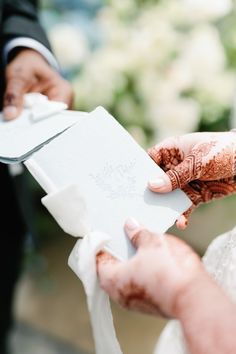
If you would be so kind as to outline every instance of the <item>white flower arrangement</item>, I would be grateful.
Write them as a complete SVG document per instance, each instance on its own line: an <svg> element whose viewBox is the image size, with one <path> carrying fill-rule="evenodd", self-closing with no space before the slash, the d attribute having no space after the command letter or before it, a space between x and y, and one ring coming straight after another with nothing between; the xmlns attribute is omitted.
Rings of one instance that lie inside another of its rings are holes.
<svg viewBox="0 0 236 354"><path fill-rule="evenodd" d="M103 40L101 45L88 53L87 46L84 57L77 55L78 61L83 64L74 82L77 109L91 110L98 105L103 105L110 111L140 139L142 143L158 140L170 135L187 133L198 129L201 124L205 127L217 122L228 116L233 104L235 85L235 74L229 64L227 49L223 37L227 38L227 32L222 36L221 24L234 13L233 1L229 0L168 0L160 1L110 0L108 4L102 8L97 19L103 35Z"/></svg>
<svg viewBox="0 0 236 354"><path fill-rule="evenodd" d="M54 52L59 61L60 65L64 68L79 67L77 66L85 62L88 52L88 44L86 39L79 27L76 27L67 23L61 23L56 25L49 31L48 35L53 47Z"/></svg>

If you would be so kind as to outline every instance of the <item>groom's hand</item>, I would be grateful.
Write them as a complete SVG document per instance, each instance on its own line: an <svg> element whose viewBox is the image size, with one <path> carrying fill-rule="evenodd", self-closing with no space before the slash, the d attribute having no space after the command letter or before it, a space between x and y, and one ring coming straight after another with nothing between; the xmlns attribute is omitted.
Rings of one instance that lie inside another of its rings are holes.
<svg viewBox="0 0 236 354"><path fill-rule="evenodd" d="M3 108L4 110L4 116L7 121L15 118L20 114L23 107L23 95L29 92L38 92L48 96L48 98L52 100L65 102L70 109L72 107L73 97L73 93L70 84L59 75L46 61L41 54L36 51L29 49L22 49L6 67L6 88L4 96Z"/></svg>
<svg viewBox="0 0 236 354"><path fill-rule="evenodd" d="M178 228L185 228L190 214L193 209L200 204L229 195L236 192L236 132L223 132L221 133L194 133L166 139L149 150L149 156L167 173L161 178L154 178L149 182L149 186L152 191L160 193L164 193L169 192L177 188L183 189L192 201L193 205L188 211L181 216L177 222Z"/></svg>

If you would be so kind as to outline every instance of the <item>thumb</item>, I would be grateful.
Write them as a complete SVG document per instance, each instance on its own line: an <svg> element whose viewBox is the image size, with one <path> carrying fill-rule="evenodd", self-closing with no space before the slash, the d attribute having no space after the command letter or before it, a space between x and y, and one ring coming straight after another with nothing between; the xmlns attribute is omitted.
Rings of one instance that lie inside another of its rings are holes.
<svg viewBox="0 0 236 354"><path fill-rule="evenodd" d="M150 180L148 183L149 188L154 192L162 193L166 193L179 188L183 188L190 182L198 177L197 172L197 165L195 161L198 161L193 154L187 156L182 162L175 167L169 170L162 176L158 178Z"/></svg>
<svg viewBox="0 0 236 354"><path fill-rule="evenodd" d="M3 110L4 118L7 120L11 120L19 116L23 108L23 105L24 95L28 90L29 86L28 82L29 81L22 78L10 78L7 82L7 84L4 96L3 105Z"/></svg>
<svg viewBox="0 0 236 354"><path fill-rule="evenodd" d="M183 230L185 230L188 225L189 219L192 213L196 207L197 206L192 204L192 206L185 212L181 215L180 216L176 221L176 225L178 229Z"/></svg>

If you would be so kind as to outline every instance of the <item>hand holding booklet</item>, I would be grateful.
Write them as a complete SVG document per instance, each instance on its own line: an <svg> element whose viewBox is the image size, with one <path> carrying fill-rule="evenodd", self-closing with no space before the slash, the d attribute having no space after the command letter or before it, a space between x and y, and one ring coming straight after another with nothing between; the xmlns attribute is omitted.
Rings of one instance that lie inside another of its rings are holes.
<svg viewBox="0 0 236 354"><path fill-rule="evenodd" d="M61 227L71 235L84 238L76 243L70 255L68 263L71 268L82 281L86 293L97 354L111 353L116 354L122 354L114 329L109 299L100 287L97 279L96 260L96 255L98 251L104 248L120 260L126 260L132 256L135 251L125 234L123 228L125 220L129 217L133 217L148 228L159 233L165 232L192 203L182 191L178 190L165 195L153 193L147 188L147 182L150 178L161 177L164 173L121 125L104 109L100 107L90 113L64 111L61 106L46 104L45 112L41 112L41 102L34 110L36 117L32 120L32 113L26 110L16 121L8 123L0 122L0 161L7 163L23 161L31 173L47 194L42 201Z"/></svg>
<svg viewBox="0 0 236 354"><path fill-rule="evenodd" d="M84 201L90 231L100 231L112 236L107 248L112 254L121 259L126 259L134 254L134 250L124 233L123 226L127 217L134 217L142 224L154 231L164 232L173 224L180 214L190 206L190 201L182 191L177 190L166 195L158 195L147 189L147 182L150 178L160 176L165 173L155 164L144 150L139 146L125 129L103 108L99 107L94 111L58 136L32 155L25 163L30 172L47 193L54 192L71 185L77 186ZM81 217L78 213L76 220Z"/></svg>
<svg viewBox="0 0 236 354"><path fill-rule="evenodd" d="M128 259L135 251L124 233L123 226L127 217L134 217L142 224L154 231L164 232L173 224L180 214L190 206L190 201L182 191L178 190L165 195L158 195L147 189L147 182L150 178L162 176L164 172L155 164L144 150L140 147L126 130L103 108L99 107L91 113L65 111L62 107L50 102L42 103L40 99L33 111L37 112L37 116L32 120L29 110L25 110L20 117L13 121L0 123L0 161L7 163L25 161L26 166L47 194L74 185L79 190L85 211L78 208L78 213L74 210L77 220L71 220L72 225L81 218L86 218L87 230L104 232L112 238L107 247L112 254L121 259ZM71 207L68 201L67 213L74 215ZM85 235L81 234L75 236L82 237ZM74 202L73 209L77 209Z"/></svg>

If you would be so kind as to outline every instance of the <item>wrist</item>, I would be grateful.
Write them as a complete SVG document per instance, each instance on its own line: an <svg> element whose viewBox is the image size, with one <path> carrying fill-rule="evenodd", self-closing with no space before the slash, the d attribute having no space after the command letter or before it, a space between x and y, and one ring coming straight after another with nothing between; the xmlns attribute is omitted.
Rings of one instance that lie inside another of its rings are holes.
<svg viewBox="0 0 236 354"><path fill-rule="evenodd" d="M33 49L21 46L18 46L11 50L8 55L8 63L15 59L16 57L23 56L28 56L36 55L41 58L44 59L42 55L40 53Z"/></svg>
<svg viewBox="0 0 236 354"><path fill-rule="evenodd" d="M236 353L236 348L234 334L236 330L236 309L235 305L221 288L213 280L206 272L201 274L181 293L176 302L176 318L180 321L186 343L191 353L212 353L216 354L227 353Z"/></svg>
<svg viewBox="0 0 236 354"><path fill-rule="evenodd" d="M174 307L174 317L180 320L180 321L193 315L193 312L199 311L199 308L203 309L209 305L209 295L215 290L219 290L217 285L213 281L203 268L189 281L178 293L175 300Z"/></svg>
<svg viewBox="0 0 236 354"><path fill-rule="evenodd" d="M18 52L18 55L27 56L35 56L44 60L45 61L46 61L42 54L39 52L37 50L25 47L20 47Z"/></svg>

